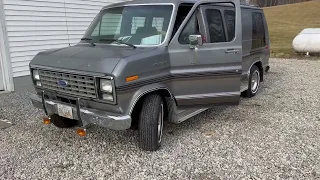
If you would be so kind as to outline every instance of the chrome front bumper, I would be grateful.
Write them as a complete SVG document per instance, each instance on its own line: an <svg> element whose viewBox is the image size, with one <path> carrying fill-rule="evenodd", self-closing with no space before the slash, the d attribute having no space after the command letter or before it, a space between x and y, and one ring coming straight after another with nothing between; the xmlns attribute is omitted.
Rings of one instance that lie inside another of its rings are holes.
<svg viewBox="0 0 320 180"><path fill-rule="evenodd" d="M83 108L81 108L79 104L80 99L77 100L77 104L76 106L72 106L71 105L73 113L73 118L82 122L82 125L84 128L89 126L93 124L110 129L117 130L125 130L130 128L132 120L130 115L114 115L106 112L93 109ZM58 110L57 105L60 104L66 105L70 106L70 105L69 104L65 104L57 101L49 100L44 99L44 96L41 97L35 94L34 94L30 96L33 105L38 108L43 109L48 116L55 114L58 114Z"/></svg>

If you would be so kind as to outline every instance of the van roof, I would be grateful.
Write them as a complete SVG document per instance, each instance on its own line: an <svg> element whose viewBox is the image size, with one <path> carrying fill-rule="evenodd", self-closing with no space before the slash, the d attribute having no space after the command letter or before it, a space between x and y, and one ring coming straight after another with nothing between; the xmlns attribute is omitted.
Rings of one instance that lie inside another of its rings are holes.
<svg viewBox="0 0 320 180"><path fill-rule="evenodd" d="M130 0L132 1L128 1L117 3L112 4L104 7L103 9L109 8L112 7L116 7L128 5L139 4L155 4L162 3L162 4L166 3L171 4L178 5L182 3L189 3L193 4L200 0ZM248 8L256 9L260 9L257 5L249 4L245 4L241 3L241 7Z"/></svg>

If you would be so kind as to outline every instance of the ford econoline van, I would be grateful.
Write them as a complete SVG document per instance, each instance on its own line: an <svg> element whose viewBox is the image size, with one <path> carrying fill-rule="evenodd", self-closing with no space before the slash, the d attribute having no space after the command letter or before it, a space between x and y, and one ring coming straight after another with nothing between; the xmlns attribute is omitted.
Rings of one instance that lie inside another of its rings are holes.
<svg viewBox="0 0 320 180"><path fill-rule="evenodd" d="M262 9L256 6L244 4L240 4L239 0L139 0L119 3L106 6L98 14L91 24L81 40L77 45L60 49L55 49L39 53L29 64L36 93L31 98L33 105L44 110L45 116L43 120L45 124L53 123L56 127L65 128L77 127L77 134L85 136L89 127L95 125L115 130L137 129L139 133L139 143L142 150L155 151L160 147L162 141L164 121L175 123L180 123L204 111L212 106L230 104L239 104L240 96L251 97L256 95L267 71L269 70L269 37L267 23Z"/></svg>

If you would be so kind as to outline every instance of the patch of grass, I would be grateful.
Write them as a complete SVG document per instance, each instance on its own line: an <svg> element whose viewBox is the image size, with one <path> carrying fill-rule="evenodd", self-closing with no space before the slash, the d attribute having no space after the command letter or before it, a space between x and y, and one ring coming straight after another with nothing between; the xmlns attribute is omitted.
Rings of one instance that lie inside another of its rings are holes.
<svg viewBox="0 0 320 180"><path fill-rule="evenodd" d="M264 11L267 19L269 31L271 42L271 52L273 57L292 58L298 58L302 56L295 53L292 47L292 41L303 29L308 28L320 28L320 1L310 1L301 3L286 5L264 8Z"/></svg>

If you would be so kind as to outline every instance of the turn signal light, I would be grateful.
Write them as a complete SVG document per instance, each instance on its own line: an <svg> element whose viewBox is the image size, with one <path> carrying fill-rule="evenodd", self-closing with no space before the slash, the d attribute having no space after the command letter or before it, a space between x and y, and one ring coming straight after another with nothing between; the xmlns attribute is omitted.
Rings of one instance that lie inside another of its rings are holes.
<svg viewBox="0 0 320 180"><path fill-rule="evenodd" d="M77 134L82 137L86 136L86 129L82 129L80 128L78 129L77 130Z"/></svg>
<svg viewBox="0 0 320 180"><path fill-rule="evenodd" d="M131 76L126 78L126 82L129 82L134 81L139 79L139 76Z"/></svg>
<svg viewBox="0 0 320 180"><path fill-rule="evenodd" d="M51 122L50 118L46 117L43 117L43 122L46 126L47 125L51 124Z"/></svg>

